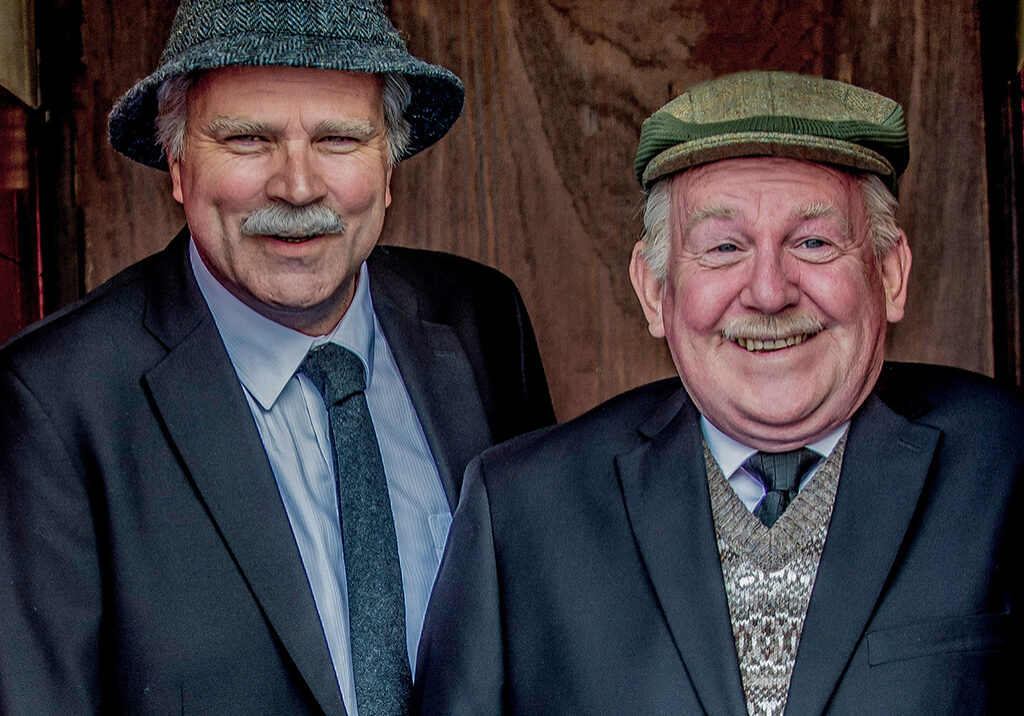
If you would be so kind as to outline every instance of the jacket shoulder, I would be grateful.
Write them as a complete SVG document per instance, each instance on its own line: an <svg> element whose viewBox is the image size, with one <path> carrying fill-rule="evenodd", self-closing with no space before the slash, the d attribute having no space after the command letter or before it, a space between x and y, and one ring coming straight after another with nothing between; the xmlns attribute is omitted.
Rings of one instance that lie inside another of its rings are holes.
<svg viewBox="0 0 1024 716"><path fill-rule="evenodd" d="M479 351L504 364L501 356L510 351L509 358L519 353L517 342L523 334L529 334L532 346L532 329L523 300L512 280L497 270L466 258L435 251L388 246L377 246L367 260L370 277L370 290L376 307L380 302L389 302L419 319L452 327L468 345L476 345Z"/></svg>
<svg viewBox="0 0 1024 716"><path fill-rule="evenodd" d="M144 270L137 264L116 275L77 301L62 308L25 328L0 347L0 356L9 360L57 350L64 354L83 349L98 338L111 333L127 319L134 318L138 319L145 306Z"/></svg>
<svg viewBox="0 0 1024 716"><path fill-rule="evenodd" d="M377 245L367 260L371 273L389 270L418 289L429 289L443 288L452 291L473 287L478 290L515 288L512 280L499 270L471 259L439 251L384 245Z"/></svg>
<svg viewBox="0 0 1024 716"><path fill-rule="evenodd" d="M1002 384L987 376L959 368L919 363L886 362L876 389L882 399L899 412L912 418L922 416L928 413L957 413L964 417L972 413L990 413L994 411L1020 415L1024 395L1019 388Z"/></svg>
<svg viewBox="0 0 1024 716"><path fill-rule="evenodd" d="M673 416L688 399L678 378L669 378L640 386L613 397L572 420L525 434L488 449L479 458L484 465L507 467L512 471L522 472L531 466L543 466L545 470L558 470L560 465L604 464L615 456L634 448L646 439L641 429L651 416L663 411Z"/></svg>
<svg viewBox="0 0 1024 716"><path fill-rule="evenodd" d="M889 407L911 420L942 430L944 450L962 451L979 443L981 437L986 445L1000 444L1005 454L1016 453L1018 459L1024 459L1024 442L1020 438L1024 431L1024 401L1019 387L1003 385L986 376L957 368L923 364L901 363L886 363L875 392Z"/></svg>
<svg viewBox="0 0 1024 716"><path fill-rule="evenodd" d="M77 373L95 377L103 371L103 366L122 365L127 356L137 356L148 353L145 346L156 341L145 329L145 317L155 275L169 271L170 252L165 250L128 267L77 301L53 313L23 330L0 347L0 364L12 370L27 380L59 374L70 380Z"/></svg>

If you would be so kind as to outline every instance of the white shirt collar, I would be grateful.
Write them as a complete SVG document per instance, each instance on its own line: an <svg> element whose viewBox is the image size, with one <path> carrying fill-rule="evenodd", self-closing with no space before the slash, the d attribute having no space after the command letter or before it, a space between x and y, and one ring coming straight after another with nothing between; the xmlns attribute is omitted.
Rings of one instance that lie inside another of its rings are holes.
<svg viewBox="0 0 1024 716"><path fill-rule="evenodd" d="M722 471L727 478L734 474L750 456L757 452L756 449L739 442L724 433L712 424L702 414L701 419L701 427L705 442ZM805 446L825 457L831 453L849 426L848 420L839 427L822 438Z"/></svg>
<svg viewBox="0 0 1024 716"><path fill-rule="evenodd" d="M366 371L367 387L372 383L374 332L374 316L369 289L369 278L365 262L361 265L353 299L345 314L334 329L324 336L312 337L277 323L253 310L237 298L214 277L198 254L194 240L190 240L189 252L194 275L212 314L233 365L243 385L265 410L269 410L301 363L310 348L332 342L351 350L362 360Z"/></svg>

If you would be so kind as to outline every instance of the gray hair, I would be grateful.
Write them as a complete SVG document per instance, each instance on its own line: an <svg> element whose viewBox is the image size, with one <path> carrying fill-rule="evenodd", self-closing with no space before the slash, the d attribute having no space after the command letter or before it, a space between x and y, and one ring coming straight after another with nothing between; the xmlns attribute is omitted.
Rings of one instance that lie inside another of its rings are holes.
<svg viewBox="0 0 1024 716"><path fill-rule="evenodd" d="M670 180L674 174L660 180L651 188L643 206L642 255L651 271L663 283L667 274L667 264L669 252L669 216L671 205ZM873 173L855 174L860 185L868 219L875 258L885 257L899 242L900 232L896 219L898 200L881 179Z"/></svg>
<svg viewBox="0 0 1024 716"><path fill-rule="evenodd" d="M171 77L164 81L157 90L158 112L156 119L157 138L169 158L181 160L185 147L187 116L187 93L202 73L191 73ZM384 73L379 75L382 79L382 109L385 125L389 165L393 166L398 163L409 145L411 133L411 126L404 112L411 102L412 94L410 86L405 77L398 73Z"/></svg>

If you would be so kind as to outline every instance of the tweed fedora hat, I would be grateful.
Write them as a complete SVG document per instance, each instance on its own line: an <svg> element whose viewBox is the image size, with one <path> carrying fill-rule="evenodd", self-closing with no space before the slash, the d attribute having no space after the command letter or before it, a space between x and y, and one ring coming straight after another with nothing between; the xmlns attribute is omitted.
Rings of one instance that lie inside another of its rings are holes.
<svg viewBox="0 0 1024 716"><path fill-rule="evenodd" d="M909 162L909 143L901 106L889 98L846 83L791 73L771 71L752 71L728 75L694 86L662 107L643 123L634 169L645 192L661 177L695 166L729 158L759 156L775 156L821 162L879 175L895 194L898 179Z"/></svg>
<svg viewBox="0 0 1024 716"><path fill-rule="evenodd" d="M401 158L407 158L438 141L457 119L463 106L464 92L461 81L451 71L409 55L406 45L388 18L381 0L183 0L177 12L157 70L134 85L115 105L109 117L109 137L114 148L131 159L167 171L166 159L156 134L157 91L161 83L172 76L236 65L307 67L373 73L400 73L406 77L413 94L405 115L411 126L410 144Z"/></svg>

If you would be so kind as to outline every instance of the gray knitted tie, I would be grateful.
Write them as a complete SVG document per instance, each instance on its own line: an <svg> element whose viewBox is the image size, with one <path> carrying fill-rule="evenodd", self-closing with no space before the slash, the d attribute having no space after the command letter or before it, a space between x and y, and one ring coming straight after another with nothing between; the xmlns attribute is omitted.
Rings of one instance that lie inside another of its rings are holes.
<svg viewBox="0 0 1024 716"><path fill-rule="evenodd" d="M388 491L379 448L365 397L365 379L362 363L354 353L334 344L327 344L309 352L299 369L316 385L326 404L334 453L347 583L350 636L357 705L360 716L388 716L408 713L411 676L407 652L404 601L395 530Z"/></svg>
<svg viewBox="0 0 1024 716"><path fill-rule="evenodd" d="M744 467L762 482L766 490L766 495L753 513L767 526L771 527L777 520L796 496L801 478L821 459L820 455L806 448L779 453L759 452L754 454L744 463Z"/></svg>

